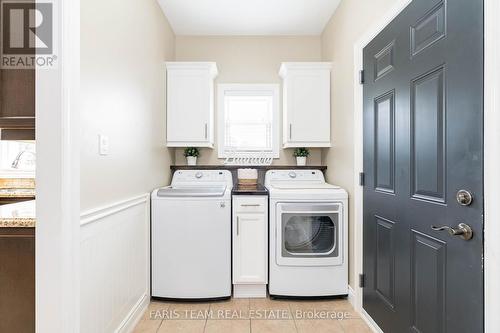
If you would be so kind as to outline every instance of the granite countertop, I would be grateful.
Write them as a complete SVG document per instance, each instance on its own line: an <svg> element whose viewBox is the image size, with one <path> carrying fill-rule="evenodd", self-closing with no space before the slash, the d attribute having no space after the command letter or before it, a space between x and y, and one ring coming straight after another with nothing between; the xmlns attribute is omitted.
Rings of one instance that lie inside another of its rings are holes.
<svg viewBox="0 0 500 333"><path fill-rule="evenodd" d="M259 170L275 170L302 169L306 170L313 169L324 171L327 169L327 166L317 165L295 166L297 165L254 165L250 166L240 165L229 165L221 164L219 165L197 165L193 166L183 165L171 165L170 168L172 171L181 170L216 170L220 169L231 170L236 170L242 168L251 168Z"/></svg>
<svg viewBox="0 0 500 333"><path fill-rule="evenodd" d="M238 184L235 184L232 190L232 194L235 195L268 195L269 193L266 187L259 183L256 189L240 188Z"/></svg>
<svg viewBox="0 0 500 333"><path fill-rule="evenodd" d="M0 206L0 228L13 228L17 227L28 228L32 228L36 226L36 211L35 213L36 207L35 200L31 200L22 202L4 205Z"/></svg>
<svg viewBox="0 0 500 333"><path fill-rule="evenodd" d="M32 178L0 178L0 198L35 198L35 180Z"/></svg>
<svg viewBox="0 0 500 333"><path fill-rule="evenodd" d="M35 196L35 189L21 188L0 188L0 198L34 198Z"/></svg>

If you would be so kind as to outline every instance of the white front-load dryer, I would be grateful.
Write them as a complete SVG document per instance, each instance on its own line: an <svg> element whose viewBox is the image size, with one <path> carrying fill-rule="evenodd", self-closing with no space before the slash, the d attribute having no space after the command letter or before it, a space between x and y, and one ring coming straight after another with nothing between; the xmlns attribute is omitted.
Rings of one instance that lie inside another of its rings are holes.
<svg viewBox="0 0 500 333"><path fill-rule="evenodd" d="M322 172L318 170L271 170L266 173L266 186L269 190L270 196L270 240L269 263L269 292L270 296L305 297L344 296L348 294L347 226L347 195L346 191L338 187L326 183Z"/></svg>

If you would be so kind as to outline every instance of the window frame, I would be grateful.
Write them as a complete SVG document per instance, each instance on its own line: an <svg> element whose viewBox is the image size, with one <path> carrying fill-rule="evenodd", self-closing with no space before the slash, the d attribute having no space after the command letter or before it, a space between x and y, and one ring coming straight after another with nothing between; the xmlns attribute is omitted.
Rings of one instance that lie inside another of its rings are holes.
<svg viewBox="0 0 500 333"><path fill-rule="evenodd" d="M272 123L272 150L266 157L279 158L280 149L279 145L280 135L280 130L279 126L280 122L280 84L255 84L251 83L247 84L217 84L217 128L218 138L217 142L218 154L218 158L224 159L230 157L253 157L257 155L254 151L243 151L235 152L235 154L227 154L225 147L225 132L226 128L225 123L225 108L224 97L226 96L226 92L231 92L233 94L239 91L248 93L251 92L262 92L272 96L273 98Z"/></svg>

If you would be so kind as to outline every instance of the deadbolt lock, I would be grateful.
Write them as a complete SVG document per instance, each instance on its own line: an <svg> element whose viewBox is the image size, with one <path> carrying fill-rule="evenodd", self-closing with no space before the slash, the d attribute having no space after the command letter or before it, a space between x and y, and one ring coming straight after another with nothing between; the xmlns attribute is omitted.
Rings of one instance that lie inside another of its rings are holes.
<svg viewBox="0 0 500 333"><path fill-rule="evenodd" d="M466 206L468 206L472 204L473 198L472 194L469 191L465 190L459 190L456 195L456 199L459 205Z"/></svg>

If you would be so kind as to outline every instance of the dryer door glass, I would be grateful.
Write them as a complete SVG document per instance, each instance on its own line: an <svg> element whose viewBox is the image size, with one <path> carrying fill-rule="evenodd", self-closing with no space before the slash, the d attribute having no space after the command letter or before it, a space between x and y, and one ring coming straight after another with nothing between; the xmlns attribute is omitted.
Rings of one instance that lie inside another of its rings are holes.
<svg viewBox="0 0 500 333"><path fill-rule="evenodd" d="M313 257L338 256L337 246L338 236L338 213L330 213L326 214L318 213L282 213L282 257Z"/></svg>

